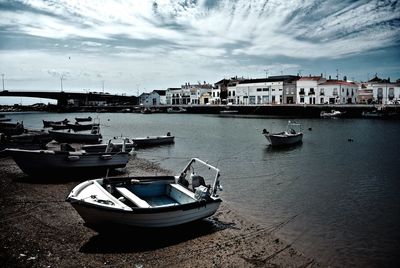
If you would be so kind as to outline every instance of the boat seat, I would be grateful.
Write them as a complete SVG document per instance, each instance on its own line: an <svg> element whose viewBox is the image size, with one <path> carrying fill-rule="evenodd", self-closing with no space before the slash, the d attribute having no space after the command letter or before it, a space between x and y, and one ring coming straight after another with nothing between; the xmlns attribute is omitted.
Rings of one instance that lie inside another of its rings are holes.
<svg viewBox="0 0 400 268"><path fill-rule="evenodd" d="M122 195L137 206L141 208L150 208L151 206L144 200L140 198L126 188L124 187L116 187L115 189Z"/></svg>
<svg viewBox="0 0 400 268"><path fill-rule="evenodd" d="M171 183L170 186L183 193L191 197L191 198L195 199L194 193L188 189L183 186L179 184L173 183Z"/></svg>

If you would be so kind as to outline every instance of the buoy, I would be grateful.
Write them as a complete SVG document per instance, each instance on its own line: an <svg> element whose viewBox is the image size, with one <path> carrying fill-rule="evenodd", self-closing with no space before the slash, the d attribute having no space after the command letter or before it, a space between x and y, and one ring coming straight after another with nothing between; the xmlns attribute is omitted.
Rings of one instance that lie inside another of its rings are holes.
<svg viewBox="0 0 400 268"><path fill-rule="evenodd" d="M312 130L311 126L310 128L308 128L309 131L313 131Z"/></svg>
<svg viewBox="0 0 400 268"><path fill-rule="evenodd" d="M348 142L353 142L354 141L351 137L350 139L349 137Z"/></svg>

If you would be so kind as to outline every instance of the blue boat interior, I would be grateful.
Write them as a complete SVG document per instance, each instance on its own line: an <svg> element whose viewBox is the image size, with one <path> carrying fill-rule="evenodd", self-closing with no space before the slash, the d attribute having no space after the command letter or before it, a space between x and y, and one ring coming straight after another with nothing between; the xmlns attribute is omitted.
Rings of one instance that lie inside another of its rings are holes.
<svg viewBox="0 0 400 268"><path fill-rule="evenodd" d="M125 203L130 206L135 207L149 208L154 207L176 206L179 205L195 202L194 193L180 185L175 183L169 183L166 181L158 181L160 182L155 182L139 184L135 184L129 185L125 187L118 187L117 190L122 197ZM125 190L120 188L125 188Z"/></svg>

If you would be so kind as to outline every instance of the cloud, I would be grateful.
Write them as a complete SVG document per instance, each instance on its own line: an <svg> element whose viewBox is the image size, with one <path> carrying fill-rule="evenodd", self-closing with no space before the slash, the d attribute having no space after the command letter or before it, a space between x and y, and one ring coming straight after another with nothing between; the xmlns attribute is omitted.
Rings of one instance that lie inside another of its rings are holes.
<svg viewBox="0 0 400 268"><path fill-rule="evenodd" d="M231 51L233 55L241 55L269 56L280 55L297 58L341 57L399 43L400 29L399 24L400 4L396 1L346 1L332 0L323 2L314 0L296 0L290 1L224 0L216 1L212 4L208 1L184 0L129 1L104 1L95 5L91 2L69 0L51 1L25 0L26 10L8 10L3 12L0 21L1 26L30 35L58 39L76 38L106 40L120 39L131 40L133 47L137 40L159 40L159 42L171 43L200 54L208 51L210 57L228 53L227 46L238 46ZM86 41L81 44L88 46L98 46L98 42ZM376 40L384 37L384 42Z"/></svg>

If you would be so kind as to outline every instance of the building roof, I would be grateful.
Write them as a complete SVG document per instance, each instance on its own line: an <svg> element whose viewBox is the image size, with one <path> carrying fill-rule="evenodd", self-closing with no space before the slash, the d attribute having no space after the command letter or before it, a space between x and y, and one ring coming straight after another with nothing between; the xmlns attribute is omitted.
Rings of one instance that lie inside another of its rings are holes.
<svg viewBox="0 0 400 268"><path fill-rule="evenodd" d="M353 82L351 82L340 80L327 80L326 82L319 84L322 85L341 85L352 86L356 86L358 85Z"/></svg>
<svg viewBox="0 0 400 268"><path fill-rule="evenodd" d="M183 88L167 88L167 90L181 90Z"/></svg>
<svg viewBox="0 0 400 268"><path fill-rule="evenodd" d="M304 76L306 77L302 77L298 80L301 81L318 81L323 78L320 76Z"/></svg>
<svg viewBox="0 0 400 268"><path fill-rule="evenodd" d="M153 90L153 92L155 92L159 94L161 96L165 96L166 94L166 90Z"/></svg>
<svg viewBox="0 0 400 268"><path fill-rule="evenodd" d="M267 82L277 82L281 81L286 82L290 82L296 80L300 79L299 78L298 76L288 75L283 75L279 76L271 76L267 78L248 79L246 79L238 82L240 83L238 84L260 83Z"/></svg>

